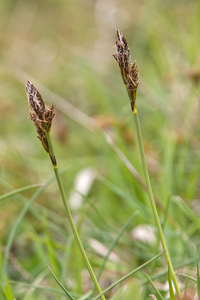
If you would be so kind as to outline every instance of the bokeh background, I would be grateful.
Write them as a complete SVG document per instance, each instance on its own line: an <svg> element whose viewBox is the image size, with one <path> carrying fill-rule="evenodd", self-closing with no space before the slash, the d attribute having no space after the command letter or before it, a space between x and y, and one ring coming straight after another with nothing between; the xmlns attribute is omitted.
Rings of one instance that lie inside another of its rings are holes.
<svg viewBox="0 0 200 300"><path fill-rule="evenodd" d="M25 80L29 79L38 89L48 104L55 103L56 115L52 130L52 137L60 171L67 169L62 176L66 193L73 210L73 214L81 233L84 245L94 267L98 270L105 250L123 225L136 209L140 211L115 249L115 257L108 264L102 278L102 286L106 287L115 280L155 255L155 244L153 240L149 244L135 237L133 231L139 225L148 224L156 235L147 194L131 167L124 164L125 156L143 178L143 174L134 124L127 95L116 63L113 57L116 31L120 28L128 42L133 60L137 60L140 81L137 100L144 141L145 150L154 192L165 208L170 198L169 212L175 221L166 224L166 233L173 260L177 264L194 256L192 242L199 243L197 236L197 226L180 208L177 203L182 198L198 217L199 211L199 148L200 48L200 4L198 0L185 1L77 0L27 0L0 0L0 169L1 173L0 190L2 195L11 190L37 183L45 183L53 174L52 166L37 137L34 126L30 120L24 85ZM7 272L10 294L7 299L64 299L45 266L49 264L62 282L75 293L83 295L92 285L76 247L70 239L71 235L56 183L52 183L38 198L33 205L35 212L29 211L21 222L12 245ZM34 190L23 192L24 200L14 197L0 202L1 215L0 222L2 250L3 254L10 233L18 216ZM129 285L139 293L140 283L145 277L141 274ZM26 281L29 285L54 287L57 295L45 290L23 285ZM167 268L162 258L156 267ZM108 296L117 298L117 289ZM165 213L160 209L161 220L165 220ZM87 197L75 193L76 189ZM130 299L127 292L123 299Z"/></svg>

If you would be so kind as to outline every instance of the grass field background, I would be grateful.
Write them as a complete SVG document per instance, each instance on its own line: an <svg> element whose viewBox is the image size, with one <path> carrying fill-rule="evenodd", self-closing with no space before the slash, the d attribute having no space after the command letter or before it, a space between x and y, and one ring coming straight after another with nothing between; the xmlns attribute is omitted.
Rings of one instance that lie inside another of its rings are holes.
<svg viewBox="0 0 200 300"><path fill-rule="evenodd" d="M200 206L199 164L200 156L199 122L200 78L200 1L158 1L76 0L6 1L0 0L0 7L0 161L0 190L2 195L12 190L35 184L45 184L54 174L48 157L41 145L29 116L29 112L24 85L25 80L29 79L38 89L48 104L54 103L56 107L56 117L53 123L52 138L67 197L70 201L75 222L94 270L98 271L106 252L122 227L135 211L139 211L117 243L101 277L100 284L103 289L162 251L157 241L157 233L147 194L144 188L123 162L124 155L143 179L143 173L133 117L131 113L129 101L116 63L113 57L116 31L120 29L128 41L133 62L136 58L139 72L139 83L137 105L143 134L145 151L154 193L159 201L168 210L169 218L161 208L159 213L174 266L182 266L177 272L196 276L194 242L199 254ZM25 206L38 187L0 201L1 218L0 223L2 255L0 260L1 268L6 274L5 292L0 291L2 299L32 300L39 299L67 299L46 267L48 264L64 286L78 299L88 291L93 285L72 237L56 182L53 182L38 196L17 226L16 221ZM106 299L149 299L149 294L154 292L152 286L146 283L146 278L142 270L106 294ZM153 279L155 275L164 272L153 281L162 294L166 295L167 265L163 256L145 268L145 272ZM149 225L156 238L149 242L141 241L136 237L134 229L139 225ZM5 251L12 232L15 228L7 266L4 270ZM83 198L73 193L77 187L77 182L88 188ZM180 287L184 287L186 279L179 275ZM74 203L77 197L80 201L77 208ZM100 130L96 129L95 124L99 125Z"/></svg>

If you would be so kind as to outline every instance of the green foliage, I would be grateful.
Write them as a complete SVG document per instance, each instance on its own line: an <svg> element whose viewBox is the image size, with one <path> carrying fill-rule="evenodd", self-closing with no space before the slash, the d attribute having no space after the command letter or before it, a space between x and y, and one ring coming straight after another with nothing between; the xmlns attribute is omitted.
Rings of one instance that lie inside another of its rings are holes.
<svg viewBox="0 0 200 300"><path fill-rule="evenodd" d="M194 242L199 256L199 209L198 204L199 194L199 134L200 130L199 115L200 72L199 63L200 2L196 0L188 1L90 1L38 0L30 1L20 0L6 1L2 0L0 7L0 52L1 56L0 73L0 159L1 171L0 182L1 200L0 204L1 216L0 220L1 236L0 269L2 281L0 288L0 298L6 300L66 299L65 295L45 266L49 265L56 277L75 299L91 299L92 284L81 257L77 255L77 249L70 231L57 186L54 181L48 186L31 189L36 184L46 184L53 173L48 157L38 139L33 125L28 118L28 109L24 87L24 81L29 78L39 89L47 103L56 105L56 115L51 132L60 169L69 168L62 176L66 194L69 199L75 187L75 179L80 170L90 167L96 175L79 207L73 209L73 217L78 227L84 247L97 274L113 242L117 241L106 264L99 282L103 290L159 253L159 246L136 239L132 231L139 225L149 224L157 238L157 234L146 191L139 180L134 176L130 165L124 163L121 151L143 179L143 172L129 102L113 56L116 30L122 30L130 46L132 61L136 59L139 72L139 83L137 101L146 155L153 191L164 207L169 204L167 217L163 210L158 208L161 221L165 222L164 232L174 267L184 268L179 273L187 274L188 278L196 278L196 259L193 249ZM154 290L140 271L105 294L106 299L130 299L133 293L137 299L150 299L149 294L154 294ZM163 287L167 279L167 266L162 255L144 268L163 297L167 294ZM120 230L136 210L140 211L118 239ZM189 289L197 289L197 281L189 281ZM105 133L113 139L114 147L107 140ZM186 277L178 275L183 287ZM98 123L104 132L95 127L94 122Z"/></svg>

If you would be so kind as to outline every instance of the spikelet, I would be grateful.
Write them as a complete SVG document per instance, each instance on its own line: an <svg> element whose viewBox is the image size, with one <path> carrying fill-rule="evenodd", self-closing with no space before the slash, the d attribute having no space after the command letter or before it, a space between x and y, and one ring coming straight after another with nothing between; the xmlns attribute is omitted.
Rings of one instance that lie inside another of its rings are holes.
<svg viewBox="0 0 200 300"><path fill-rule="evenodd" d="M30 107L30 119L33 121L36 128L37 134L38 132L38 137L42 143L43 146L47 153L50 153L48 142L46 137L46 133L49 133L51 129L52 121L55 115L55 104L50 107L45 105L45 102L41 95L31 82L27 80L25 83L25 87L29 105Z"/></svg>
<svg viewBox="0 0 200 300"><path fill-rule="evenodd" d="M139 83L138 71L137 69L136 62L135 60L132 64L131 60L131 56L130 51L128 44L122 33L118 30L117 29L116 42L115 48L116 52L117 53L113 54L113 55L117 62L120 69L121 74L123 81L125 85L131 101L131 106L133 111L134 109L136 98L137 90Z"/></svg>

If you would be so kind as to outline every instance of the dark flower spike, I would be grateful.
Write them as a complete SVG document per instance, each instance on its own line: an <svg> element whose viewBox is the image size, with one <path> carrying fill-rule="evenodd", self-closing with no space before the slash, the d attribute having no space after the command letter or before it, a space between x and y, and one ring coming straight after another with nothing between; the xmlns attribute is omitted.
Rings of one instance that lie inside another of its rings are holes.
<svg viewBox="0 0 200 300"><path fill-rule="evenodd" d="M131 62L131 57L130 50L128 46L128 44L122 33L118 30L117 29L116 42L115 48L117 52L113 55L117 62L120 69L121 75L129 96L131 100L131 103L132 111L134 111L136 98L137 90L139 83L138 71L135 62L137 61Z"/></svg>
<svg viewBox="0 0 200 300"><path fill-rule="evenodd" d="M52 105L52 107L46 106L44 100L41 95L31 82L27 80L25 83L26 92L30 108L30 118L34 123L36 127L36 130L38 134L38 137L42 143L43 146L47 153L50 153L50 151L48 143L46 136L46 134L50 132L53 118L54 118L55 114L55 105Z"/></svg>

